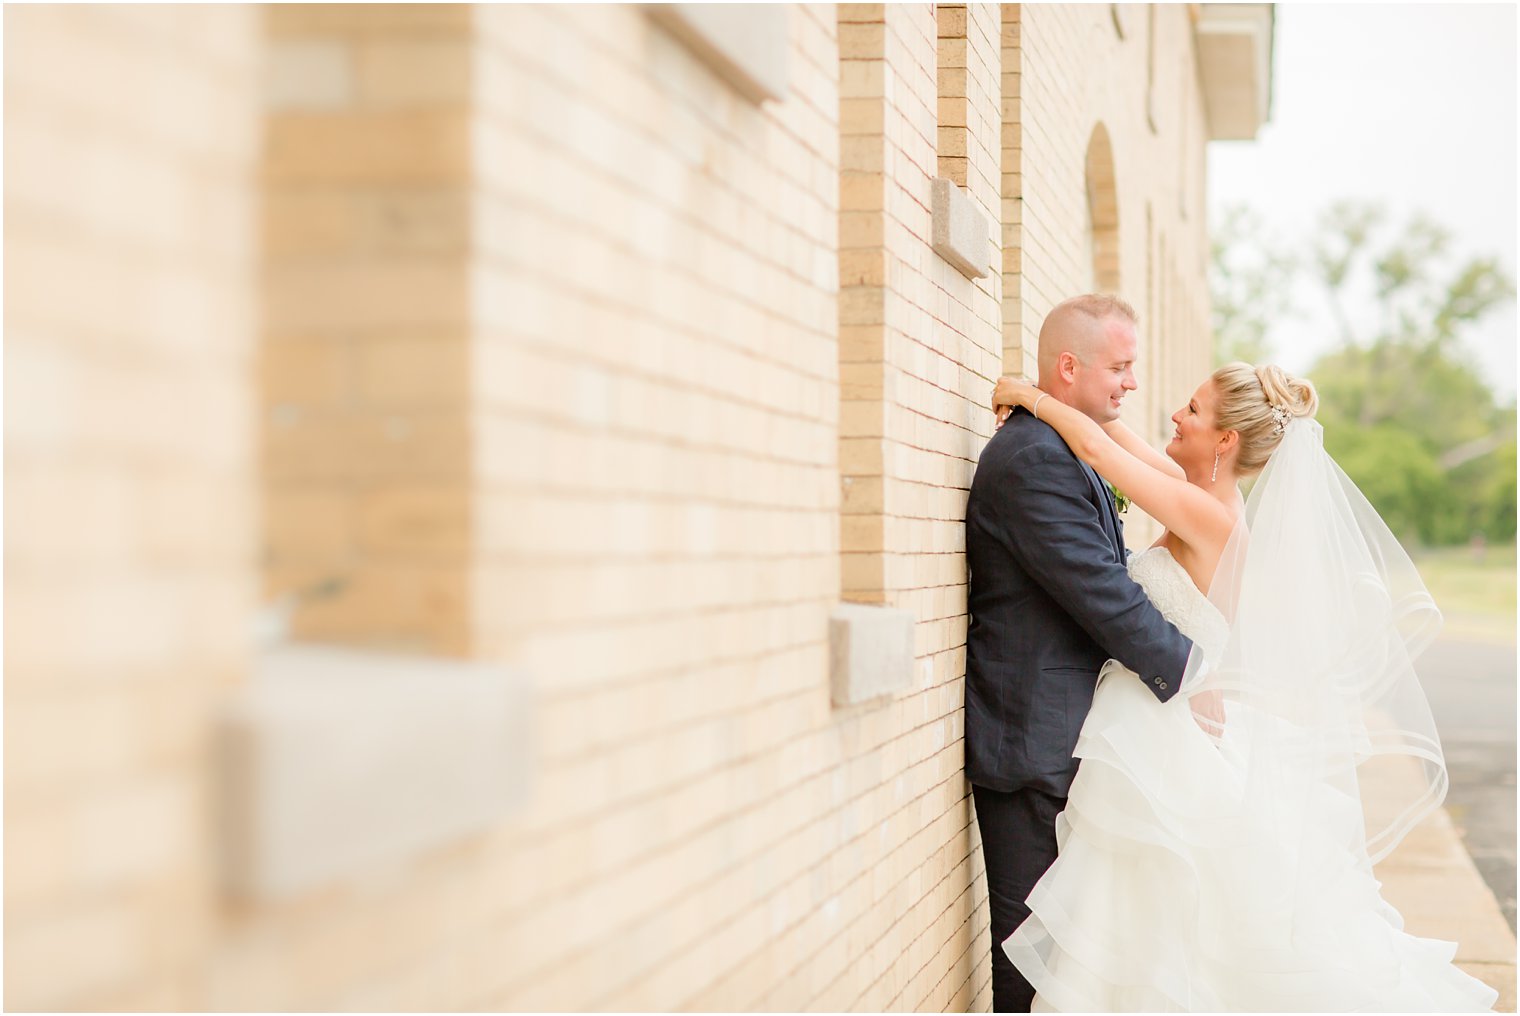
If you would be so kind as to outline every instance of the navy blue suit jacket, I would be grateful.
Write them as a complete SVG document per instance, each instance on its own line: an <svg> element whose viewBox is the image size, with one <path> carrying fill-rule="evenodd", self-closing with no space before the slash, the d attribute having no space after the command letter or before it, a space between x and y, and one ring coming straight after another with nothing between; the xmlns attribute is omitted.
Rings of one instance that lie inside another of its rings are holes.
<svg viewBox="0 0 1520 1016"><path fill-rule="evenodd" d="M966 543L969 569L967 671L965 689L965 766L970 783L1003 792L1029 786L1064 798L1077 771L1072 752L1093 698L1100 667L1110 657L1127 665L1164 701L1177 691L1192 644L1158 612L1128 573L1121 525L1107 485L1073 454L1055 430L1019 408L991 439L979 458L967 504Z"/></svg>

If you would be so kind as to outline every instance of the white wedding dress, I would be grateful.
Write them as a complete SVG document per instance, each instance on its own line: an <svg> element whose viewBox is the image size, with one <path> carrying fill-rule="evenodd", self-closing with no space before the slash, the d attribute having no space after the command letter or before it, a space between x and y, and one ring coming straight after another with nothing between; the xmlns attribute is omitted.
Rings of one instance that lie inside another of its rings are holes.
<svg viewBox="0 0 1520 1016"><path fill-rule="evenodd" d="M1075 752L1083 760L1056 828L1061 854L1028 897L1032 914L1002 946L1037 992L1035 1011L1481 1011L1492 1007L1497 993L1451 964L1456 945L1406 934L1399 914L1382 899L1366 853L1359 800L1326 789L1315 802L1313 828L1292 837L1243 790L1252 724L1229 721L1218 739L1200 729L1184 694L1160 703L1134 673L1112 660L1105 666ZM1230 630L1225 618L1163 546L1132 556L1129 571L1161 612L1208 655L1220 652Z"/></svg>

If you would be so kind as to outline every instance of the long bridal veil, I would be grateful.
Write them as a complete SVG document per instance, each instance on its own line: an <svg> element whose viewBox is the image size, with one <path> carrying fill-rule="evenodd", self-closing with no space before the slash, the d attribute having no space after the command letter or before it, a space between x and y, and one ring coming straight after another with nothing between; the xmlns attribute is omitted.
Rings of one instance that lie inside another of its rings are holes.
<svg viewBox="0 0 1520 1016"><path fill-rule="evenodd" d="M1435 635L1442 619L1409 557L1365 498L1323 448L1323 429L1313 419L1293 419L1250 494L1244 518L1227 547L1208 594L1230 627L1222 650L1209 659L1195 649L1182 685L1200 717L1211 700L1224 699L1224 723L1206 725L1223 753L1238 762L1240 812L1228 819L1247 822L1257 839L1269 829L1276 860L1291 867L1285 913L1312 914L1317 896L1337 891L1334 881L1349 863L1365 871L1394 848L1409 830L1445 798L1447 775L1433 719L1413 664Z"/></svg>

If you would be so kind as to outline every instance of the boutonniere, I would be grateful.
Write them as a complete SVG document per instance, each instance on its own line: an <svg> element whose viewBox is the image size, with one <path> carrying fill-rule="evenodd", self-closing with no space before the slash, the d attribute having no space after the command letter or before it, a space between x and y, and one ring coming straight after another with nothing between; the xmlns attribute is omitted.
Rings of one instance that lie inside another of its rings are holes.
<svg viewBox="0 0 1520 1016"><path fill-rule="evenodd" d="M1116 487L1113 483L1105 481L1110 492L1114 500L1116 510L1121 514L1125 513L1130 503L1130 498Z"/></svg>

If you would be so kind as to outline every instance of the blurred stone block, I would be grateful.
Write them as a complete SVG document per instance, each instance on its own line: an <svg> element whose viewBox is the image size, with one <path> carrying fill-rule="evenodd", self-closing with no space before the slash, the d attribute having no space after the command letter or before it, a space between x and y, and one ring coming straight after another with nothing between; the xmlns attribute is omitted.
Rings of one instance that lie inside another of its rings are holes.
<svg viewBox="0 0 1520 1016"><path fill-rule="evenodd" d="M274 112L299 111L330 111L342 108L351 102L353 91L353 75L349 47L335 40L285 39L270 42L265 65L265 107Z"/></svg>
<svg viewBox="0 0 1520 1016"><path fill-rule="evenodd" d="M737 90L753 102L782 99L788 91L790 43L786 7L760 4L653 4L648 11L650 16L683 43Z"/></svg>
<svg viewBox="0 0 1520 1016"><path fill-rule="evenodd" d="M910 688L913 681L915 615L910 611L880 606L843 603L835 608L830 617L830 660L832 700L836 706L853 705Z"/></svg>
<svg viewBox="0 0 1520 1016"><path fill-rule="evenodd" d="M966 192L952 181L941 177L932 180L932 249L968 278L982 278L989 274L992 260L991 221L967 196Z"/></svg>
<svg viewBox="0 0 1520 1016"><path fill-rule="evenodd" d="M499 822L524 798L529 782L531 722L527 683L522 675L501 667L467 661L289 644L263 653L253 679L223 714L220 746L223 860L226 886L236 895L268 898L290 895L369 868L397 862Z"/></svg>

